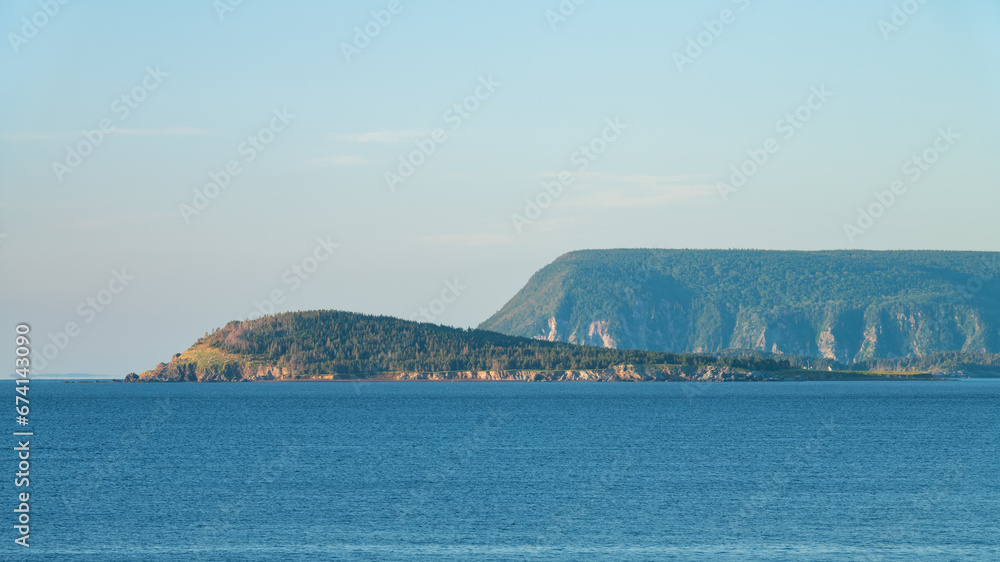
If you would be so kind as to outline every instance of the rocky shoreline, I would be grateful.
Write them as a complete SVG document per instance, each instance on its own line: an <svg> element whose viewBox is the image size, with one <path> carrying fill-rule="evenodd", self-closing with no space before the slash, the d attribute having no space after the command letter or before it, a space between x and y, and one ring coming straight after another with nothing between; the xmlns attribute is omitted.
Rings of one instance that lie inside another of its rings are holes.
<svg viewBox="0 0 1000 562"><path fill-rule="evenodd" d="M296 373L286 367L280 367L259 362L212 364L204 367L196 361L175 360L170 363L162 363L153 369L139 374L131 373L124 378L124 382L234 382L279 381L460 381L583 382L741 382L868 380L942 380L968 378L970 374L961 372L939 373L873 373L853 371L820 371L802 370L775 372L749 370L719 366L667 365L622 365L601 369L569 370L548 370L416 371L361 374L310 374Z"/></svg>
<svg viewBox="0 0 1000 562"><path fill-rule="evenodd" d="M220 382L298 380L371 380L394 381L519 381L542 382L573 381L671 381L675 382L690 381L714 382L733 381L773 381L781 379L773 374L721 367L624 365L605 369L544 371L520 370L385 373L367 377L353 377L349 375L293 375L288 369L271 366L229 364L218 367L199 368L196 363L161 364L152 370L138 374L132 373L125 377L125 382Z"/></svg>
<svg viewBox="0 0 1000 562"><path fill-rule="evenodd" d="M595 370L537 371L467 371L436 373L399 373L394 380L407 381L517 381L544 382L569 381L602 381L606 382L623 381L639 382L648 381L678 382L685 381L721 382L726 381L774 381L779 379L774 374L716 367L672 366L638 366L628 365Z"/></svg>

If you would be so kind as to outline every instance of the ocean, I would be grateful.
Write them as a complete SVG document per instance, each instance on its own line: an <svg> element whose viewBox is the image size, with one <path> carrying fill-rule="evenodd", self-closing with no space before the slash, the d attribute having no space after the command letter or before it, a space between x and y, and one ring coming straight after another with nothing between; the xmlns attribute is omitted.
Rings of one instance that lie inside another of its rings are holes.
<svg viewBox="0 0 1000 562"><path fill-rule="evenodd" d="M14 531L0 552L4 560L582 560L976 560L1000 558L1000 381L723 383L170 383L158 384L34 382L31 389L31 487L14 488L17 458L8 447L3 490L11 530L16 493L27 489L31 495L31 548L14 545Z"/></svg>

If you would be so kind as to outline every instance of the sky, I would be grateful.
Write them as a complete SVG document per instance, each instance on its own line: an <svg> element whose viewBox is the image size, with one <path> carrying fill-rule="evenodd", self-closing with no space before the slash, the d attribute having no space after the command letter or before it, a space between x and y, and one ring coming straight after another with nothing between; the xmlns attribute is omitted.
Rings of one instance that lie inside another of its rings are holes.
<svg viewBox="0 0 1000 562"><path fill-rule="evenodd" d="M43 0L0 3L0 69L0 325L11 331L0 357L14 365L14 326L29 323L38 376L81 373L119 377L147 370L226 322L269 312L330 308L476 327L503 306L536 271L568 251L599 248L928 249L1000 251L996 210L1000 204L1000 4L994 1L845 0L832 2L734 0L692 1L299 1L66 2Z"/></svg>

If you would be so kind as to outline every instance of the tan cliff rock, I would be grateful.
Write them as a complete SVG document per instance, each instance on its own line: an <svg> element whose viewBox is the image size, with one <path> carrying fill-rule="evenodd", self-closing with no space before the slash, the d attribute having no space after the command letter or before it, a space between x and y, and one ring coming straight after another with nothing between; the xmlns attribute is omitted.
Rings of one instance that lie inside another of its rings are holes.
<svg viewBox="0 0 1000 562"><path fill-rule="evenodd" d="M761 381L778 380L773 374L718 367L622 365L604 369L543 371L514 370L389 373L372 378L380 380L413 381L509 381L542 382L573 381L617 382L748 381ZM304 379L333 379L331 375L304 375L296 377L286 368L262 365L244 365L230 364L217 368L199 368L196 363L162 363L155 368L137 375L133 373L126 377L126 382L226 382ZM337 380L350 380L354 378L347 375L337 375Z"/></svg>
<svg viewBox="0 0 1000 562"><path fill-rule="evenodd" d="M706 381L718 382L727 381L759 381L778 380L772 374L735 369L714 367L623 365L606 369L553 371L466 371L429 373L423 372L401 373L396 376L396 380L405 381L519 381L545 382L570 381L631 382L646 382L659 381L663 382Z"/></svg>

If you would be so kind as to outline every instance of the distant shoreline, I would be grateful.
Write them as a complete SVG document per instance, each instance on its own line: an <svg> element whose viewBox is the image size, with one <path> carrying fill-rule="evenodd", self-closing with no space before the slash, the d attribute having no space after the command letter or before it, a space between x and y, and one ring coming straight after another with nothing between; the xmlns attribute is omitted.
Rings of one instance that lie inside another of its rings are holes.
<svg viewBox="0 0 1000 562"><path fill-rule="evenodd" d="M926 373L893 373L889 374L832 372L746 373L741 376L730 373L725 377L681 378L626 378L601 376L558 378L562 373L533 372L529 373L519 373L515 376L498 373L479 374L475 373L408 373L360 377L328 375L287 377L262 379L213 380L199 381L155 380L127 381L114 378L114 382L257 382L265 383L288 382L356 383L361 382L461 382L465 383L486 382L534 382L545 383L574 382L803 382L828 381L946 381L967 379L971 377ZM88 381L65 381L70 382L92 382Z"/></svg>
<svg viewBox="0 0 1000 562"><path fill-rule="evenodd" d="M291 376L253 379L245 378L230 380L215 379L196 381L166 380L148 380L129 381L124 378L106 377L39 377L33 380L40 382L85 383L158 382L326 382L335 383L384 382L802 382L825 381L943 381L970 380L990 380L997 377L983 377L960 373L926 373L827 371L794 370L778 372L738 372L728 371L714 374L676 377L639 377L617 374L610 374L606 371L558 371L554 371L446 372L397 372L368 376L356 376L341 374Z"/></svg>

